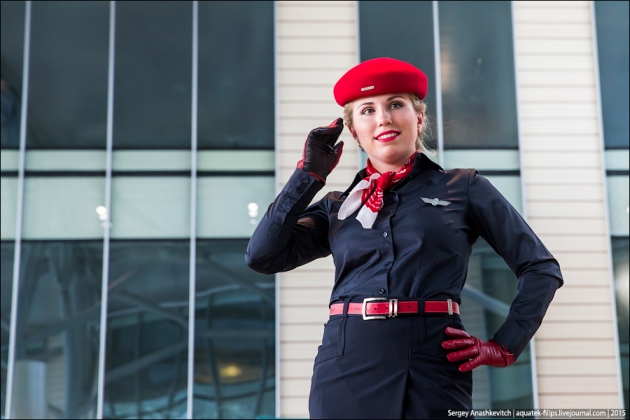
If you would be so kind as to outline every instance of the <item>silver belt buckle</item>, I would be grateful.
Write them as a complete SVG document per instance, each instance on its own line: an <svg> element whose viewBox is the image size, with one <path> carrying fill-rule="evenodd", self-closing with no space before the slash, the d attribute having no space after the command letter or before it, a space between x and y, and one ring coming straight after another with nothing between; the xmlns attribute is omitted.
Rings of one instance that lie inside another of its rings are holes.
<svg viewBox="0 0 630 420"><path fill-rule="evenodd" d="M387 319L387 316L376 315L370 316L367 315L367 303L373 301L386 301L389 299L385 298L378 297L375 297L371 298L365 298L363 301L362 308L362 312L363 320ZM390 305L390 313L392 312L391 307L391 302Z"/></svg>
<svg viewBox="0 0 630 420"><path fill-rule="evenodd" d="M396 317L398 314L398 299L391 299L376 297L372 298L365 298L363 302L362 309L363 320L385 319L389 317ZM389 313L387 316L381 315L375 315L371 316L367 315L367 303L371 301L388 301L388 305Z"/></svg>
<svg viewBox="0 0 630 420"><path fill-rule="evenodd" d="M447 299L448 309L448 313L449 315L453 315L453 310L452 299Z"/></svg>

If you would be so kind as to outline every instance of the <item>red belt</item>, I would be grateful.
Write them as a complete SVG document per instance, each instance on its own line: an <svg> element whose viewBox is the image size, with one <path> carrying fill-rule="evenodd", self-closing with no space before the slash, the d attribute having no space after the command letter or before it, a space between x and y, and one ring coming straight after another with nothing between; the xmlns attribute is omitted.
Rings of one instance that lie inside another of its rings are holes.
<svg viewBox="0 0 630 420"><path fill-rule="evenodd" d="M348 303L348 315L362 315L364 320L377 319L385 319L389 317L395 317L402 314L418 314L418 300L413 300L407 301L403 300L382 298L367 298L361 303ZM424 301L424 313L434 313L459 314L459 304L449 299L445 301ZM344 303L336 303L330 306L330 315L343 315Z"/></svg>

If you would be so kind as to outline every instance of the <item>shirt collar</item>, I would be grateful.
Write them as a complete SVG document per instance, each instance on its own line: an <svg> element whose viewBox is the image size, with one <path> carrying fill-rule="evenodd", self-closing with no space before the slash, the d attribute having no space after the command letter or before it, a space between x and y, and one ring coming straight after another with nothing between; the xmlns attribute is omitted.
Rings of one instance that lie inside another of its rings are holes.
<svg viewBox="0 0 630 420"><path fill-rule="evenodd" d="M427 174L430 181L435 183L440 175L445 173L444 169L423 153L422 152L417 154L413 169L410 175L415 177L427 170L431 171ZM347 196L352 189L363 179L367 176L366 169L364 168L358 172L349 188L342 194L342 197Z"/></svg>

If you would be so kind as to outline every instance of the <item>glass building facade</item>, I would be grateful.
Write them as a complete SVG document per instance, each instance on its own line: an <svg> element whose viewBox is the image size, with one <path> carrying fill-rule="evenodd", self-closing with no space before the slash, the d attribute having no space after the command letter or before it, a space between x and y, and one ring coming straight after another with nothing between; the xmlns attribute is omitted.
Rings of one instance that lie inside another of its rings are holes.
<svg viewBox="0 0 630 420"><path fill-rule="evenodd" d="M276 170L292 170L295 161L286 158L302 146L298 141L287 150L275 150L278 137L305 136L300 130L279 131L279 114L291 106L316 114L333 100L317 96L308 104L278 103L279 92L303 88L294 77L279 83L274 77L294 68L309 68L312 85L331 89L338 69L320 71L322 50L302 52L321 40L290 39L300 62L282 60L277 43L292 36L275 33L274 26L303 27L306 35L332 20L348 29L358 22L358 33L342 32L335 44L358 43L359 60L390 55L421 67L430 80L427 98L433 156L444 168L475 167L497 187L518 211L524 214L514 58L512 2L346 2L346 9L358 7L356 22L323 14L305 3L312 16L277 15L273 2L1 1L2 100L1 151L1 409L3 418L251 418L280 414L280 362L308 378L300 362L311 364L315 328L295 327L292 351L304 353L297 359L282 359L279 353L281 323L276 278L247 270L243 257L247 242L279 185ZM628 395L628 2L594 2L611 246L621 368L626 408ZM518 286L518 278L482 239L474 247L462 300L462 320L471 334L488 340L503 322ZM507 369L475 368L473 404L477 408L538 408L537 379L532 345ZM282 398L298 400L303 390L297 385ZM304 116L319 125L319 116ZM327 33L321 45L336 37ZM283 118L297 120L299 112Z"/></svg>
<svg viewBox="0 0 630 420"><path fill-rule="evenodd" d="M264 207L274 199L274 119L273 4L269 2L41 2L2 2L2 413L15 418L183 418L248 418L275 413L275 278L248 271L243 260L244 250Z"/></svg>

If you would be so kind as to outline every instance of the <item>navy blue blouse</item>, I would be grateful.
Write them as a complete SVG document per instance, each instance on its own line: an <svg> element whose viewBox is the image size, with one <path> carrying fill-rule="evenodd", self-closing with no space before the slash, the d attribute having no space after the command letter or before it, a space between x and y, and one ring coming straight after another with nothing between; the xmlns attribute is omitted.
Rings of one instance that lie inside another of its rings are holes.
<svg viewBox="0 0 630 420"><path fill-rule="evenodd" d="M347 194L366 174L362 169L346 192L331 192L313 205L307 206L323 186L302 170L297 169L262 219L249 242L245 258L248 266L255 271L270 274L290 270L332 253L336 269L330 303L346 300L359 301L366 297L410 298L424 300L452 300L461 304L460 294L466 280L468 263L473 245L479 236L485 239L504 260L519 279L518 291L505 322L492 338L518 356L537 330L557 288L563 284L559 264L519 214L493 186L474 169L457 169L445 171L426 156L419 153L410 176L384 194L384 202L372 229L364 229L354 214L343 220L338 220L337 213Z"/></svg>

